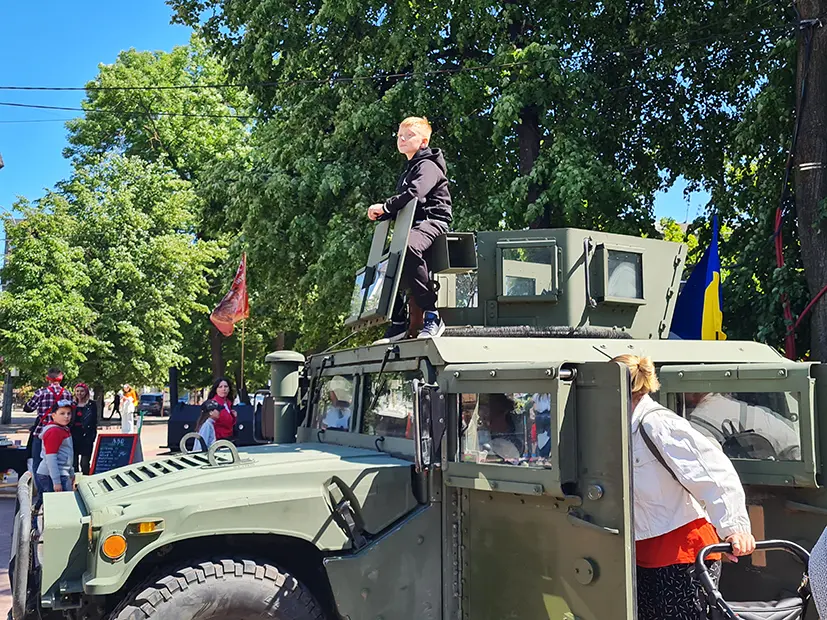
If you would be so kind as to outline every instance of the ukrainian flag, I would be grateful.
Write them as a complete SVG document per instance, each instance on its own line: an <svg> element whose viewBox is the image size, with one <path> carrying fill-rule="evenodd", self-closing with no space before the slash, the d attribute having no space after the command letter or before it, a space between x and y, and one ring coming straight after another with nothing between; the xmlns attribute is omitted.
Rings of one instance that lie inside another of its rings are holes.
<svg viewBox="0 0 827 620"><path fill-rule="evenodd" d="M686 282L677 300L671 330L673 336L682 339L726 340L722 327L721 267L718 249L718 222L716 214L713 219L712 241Z"/></svg>

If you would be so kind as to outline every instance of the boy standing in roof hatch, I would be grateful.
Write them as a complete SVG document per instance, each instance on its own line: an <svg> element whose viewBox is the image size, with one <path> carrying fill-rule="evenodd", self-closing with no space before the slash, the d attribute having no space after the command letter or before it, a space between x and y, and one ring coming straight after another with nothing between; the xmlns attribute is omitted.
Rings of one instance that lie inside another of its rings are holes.
<svg viewBox="0 0 827 620"><path fill-rule="evenodd" d="M418 338L437 337L443 333L445 326L436 309L437 295L430 285L429 268L423 255L437 237L447 232L452 219L452 207L446 174L446 164L441 150L429 148L432 128L426 117L409 117L401 122L397 136L397 150L408 158L408 163L397 184L396 193L382 203L371 205L368 210L368 218L375 221L395 218L396 214L411 200L415 198L417 202L403 267L399 290L393 303L391 314L391 323L382 339L376 344L383 344L403 340L408 330L406 307L401 294L402 287L410 288L416 303L423 312L423 326Z"/></svg>

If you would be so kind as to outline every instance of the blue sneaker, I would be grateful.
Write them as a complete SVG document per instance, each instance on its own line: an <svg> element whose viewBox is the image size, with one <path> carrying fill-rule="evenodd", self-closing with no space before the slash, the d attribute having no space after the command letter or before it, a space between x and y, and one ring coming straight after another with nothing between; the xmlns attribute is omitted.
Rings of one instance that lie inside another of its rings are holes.
<svg viewBox="0 0 827 620"><path fill-rule="evenodd" d="M390 324L385 333L384 337L374 342L373 344L387 344L403 340L406 336L408 329L407 323L394 321Z"/></svg>
<svg viewBox="0 0 827 620"><path fill-rule="evenodd" d="M423 327L418 336L418 338L431 338L440 336L445 331L445 325L438 313L431 311L425 311L423 319Z"/></svg>

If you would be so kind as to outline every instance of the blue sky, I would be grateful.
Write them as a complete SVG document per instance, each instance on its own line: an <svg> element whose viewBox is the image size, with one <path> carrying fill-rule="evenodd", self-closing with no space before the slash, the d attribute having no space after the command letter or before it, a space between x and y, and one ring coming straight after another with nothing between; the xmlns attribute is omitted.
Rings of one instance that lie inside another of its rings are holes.
<svg viewBox="0 0 827 620"><path fill-rule="evenodd" d="M171 11L163 0L71 0L37 0L30 2L8 2L0 12L0 86L82 86L97 75L99 63L109 64L115 61L119 51L133 47L140 50L170 50L173 46L187 43L191 31L184 27L170 24ZM61 157L66 141L66 131L61 121L77 115L72 112L13 108L0 106L0 150L6 166L0 170L0 212L8 210L19 195L34 200L70 173L70 165ZM682 195L684 184L679 182L667 193L659 195L656 201L656 217L669 216L681 222L700 214L706 201L706 196L694 194L688 202ZM34 92L0 91L0 102L12 102L79 107L84 92Z"/></svg>
<svg viewBox="0 0 827 620"><path fill-rule="evenodd" d="M140 50L170 50L173 46L187 43L191 34L188 28L170 24L171 10L162 0L35 0L30 2L6 2L0 12L0 86L82 86L97 75L99 63L112 64L121 50L133 47ZM0 106L0 150L6 166L0 170L0 212L9 209L19 194L34 200L70 173L70 165L61 156L66 142L66 131L62 122L53 119L68 119L78 114L73 112L11 108ZM83 91L71 92L32 92L0 91L0 101L78 107L84 95ZM19 122L31 120L47 122Z"/></svg>

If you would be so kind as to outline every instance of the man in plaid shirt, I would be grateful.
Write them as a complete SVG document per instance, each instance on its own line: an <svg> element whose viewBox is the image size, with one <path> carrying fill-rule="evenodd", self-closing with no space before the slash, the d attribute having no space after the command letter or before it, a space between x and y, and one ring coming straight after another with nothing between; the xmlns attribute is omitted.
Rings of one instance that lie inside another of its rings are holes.
<svg viewBox="0 0 827 620"><path fill-rule="evenodd" d="M33 468L36 472L41 459L41 434L45 425L49 423L51 414L59 400L72 400L73 396L70 391L61 385L64 376L60 368L52 367L47 373L45 386L37 390L30 400L22 408L27 412L37 412L37 418L30 434L30 441L32 450Z"/></svg>

